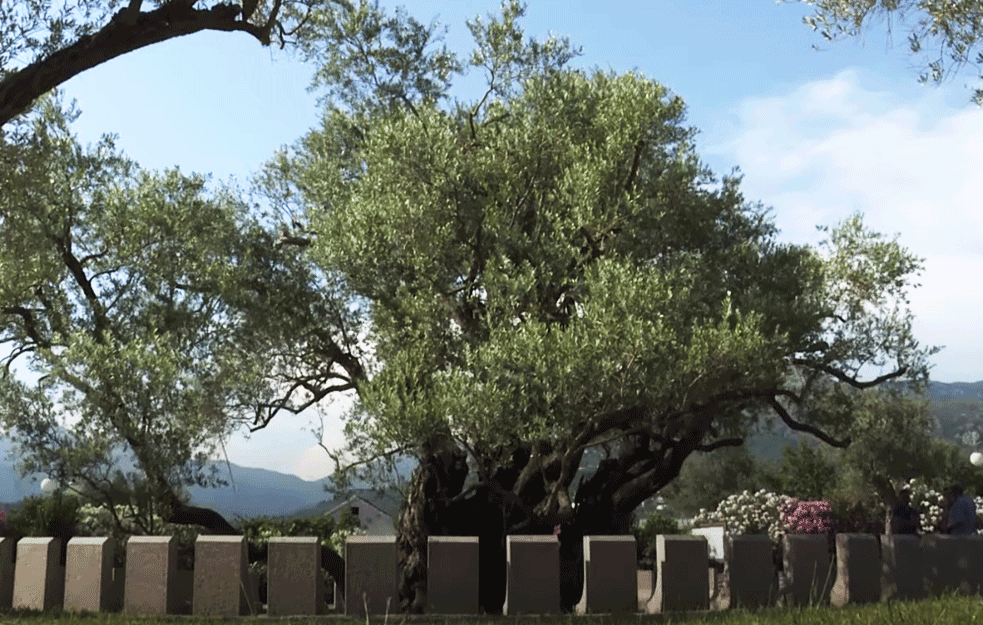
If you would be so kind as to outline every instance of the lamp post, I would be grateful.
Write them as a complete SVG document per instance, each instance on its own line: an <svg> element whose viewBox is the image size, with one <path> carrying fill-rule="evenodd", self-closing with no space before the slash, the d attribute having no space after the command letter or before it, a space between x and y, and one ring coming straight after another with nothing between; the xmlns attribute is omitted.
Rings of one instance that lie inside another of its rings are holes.
<svg viewBox="0 0 983 625"><path fill-rule="evenodd" d="M978 467L983 466L983 453L978 452L973 452L970 456L970 461L973 465Z"/></svg>
<svg viewBox="0 0 983 625"><path fill-rule="evenodd" d="M40 488L43 493L48 494L52 493L57 490L58 486L57 482L49 478L45 478L40 484Z"/></svg>

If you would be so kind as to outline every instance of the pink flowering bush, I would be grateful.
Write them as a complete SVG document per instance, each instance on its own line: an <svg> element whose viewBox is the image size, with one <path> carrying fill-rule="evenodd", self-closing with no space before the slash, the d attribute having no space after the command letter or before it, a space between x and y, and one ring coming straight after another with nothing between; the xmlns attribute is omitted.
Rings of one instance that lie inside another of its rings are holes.
<svg viewBox="0 0 983 625"><path fill-rule="evenodd" d="M831 533L833 526L832 511L829 502L823 501L804 501L796 499L789 499L780 505L779 512L785 531L790 534L816 534Z"/></svg>

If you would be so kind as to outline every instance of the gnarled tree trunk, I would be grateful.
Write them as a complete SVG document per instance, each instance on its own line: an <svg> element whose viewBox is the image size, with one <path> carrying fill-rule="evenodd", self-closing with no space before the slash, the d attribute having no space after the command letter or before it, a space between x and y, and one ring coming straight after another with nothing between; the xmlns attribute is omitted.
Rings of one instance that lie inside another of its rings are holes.
<svg viewBox="0 0 983 625"><path fill-rule="evenodd" d="M446 437L435 436L425 448L437 453L423 453L418 467L414 471L409 491L401 509L397 529L397 550L400 575L400 589L399 604L401 612L419 614L425 611L427 600L427 565L428 539L430 535L450 535L461 525L453 522L449 526L448 503L450 499L461 493L468 474L466 454L450 445Z"/></svg>

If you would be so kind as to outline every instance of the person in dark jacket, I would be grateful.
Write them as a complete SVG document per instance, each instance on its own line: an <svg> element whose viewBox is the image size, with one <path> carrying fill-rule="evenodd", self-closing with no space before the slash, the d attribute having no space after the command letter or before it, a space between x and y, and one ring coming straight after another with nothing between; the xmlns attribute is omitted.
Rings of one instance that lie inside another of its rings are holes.
<svg viewBox="0 0 983 625"><path fill-rule="evenodd" d="M976 504L970 496L965 494L961 484L953 484L949 489L949 498L952 503L946 517L946 533L954 535L973 535L977 534L976 525L977 517Z"/></svg>
<svg viewBox="0 0 983 625"><path fill-rule="evenodd" d="M900 491L898 502L893 509L892 513L890 530L892 534L911 534L918 535L920 528L920 511L911 505L911 490L906 488Z"/></svg>

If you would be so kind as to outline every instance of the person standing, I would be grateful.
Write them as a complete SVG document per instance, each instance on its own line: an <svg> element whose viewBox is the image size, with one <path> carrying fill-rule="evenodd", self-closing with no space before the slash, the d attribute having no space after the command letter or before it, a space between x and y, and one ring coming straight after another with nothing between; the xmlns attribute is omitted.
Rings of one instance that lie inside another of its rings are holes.
<svg viewBox="0 0 983 625"><path fill-rule="evenodd" d="M947 534L958 535L976 535L976 521L977 515L975 502L970 496L966 495L961 484L956 483L951 486L947 494L951 502L946 519L945 529Z"/></svg>
<svg viewBox="0 0 983 625"><path fill-rule="evenodd" d="M910 505L911 499L911 489L905 488L899 492L899 500L897 504L893 509L892 513L890 530L892 534L911 534L918 535L920 527L920 511Z"/></svg>

